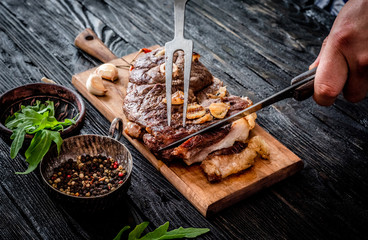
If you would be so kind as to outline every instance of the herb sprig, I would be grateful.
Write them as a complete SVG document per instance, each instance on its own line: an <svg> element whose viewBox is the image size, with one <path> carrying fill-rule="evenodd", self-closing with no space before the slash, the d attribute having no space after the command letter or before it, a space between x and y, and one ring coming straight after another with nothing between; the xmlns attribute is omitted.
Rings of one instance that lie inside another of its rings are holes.
<svg viewBox="0 0 368 240"><path fill-rule="evenodd" d="M46 104L41 104L41 102L37 100L35 105L31 106L24 106L22 105L20 110L7 118L5 122L5 126L14 131L10 138L13 140L11 146L10 157L14 159L23 145L26 134L35 134L28 148L25 153L26 161L29 163L28 168L25 172L16 172L16 174L27 174L33 171L48 151L53 141L56 143L58 152L60 152L60 148L63 141L59 133L66 127L76 123L74 119L66 119L62 122L59 122L55 117L55 109L53 101L46 101Z"/></svg>
<svg viewBox="0 0 368 240"><path fill-rule="evenodd" d="M207 228L186 228L180 227L168 232L169 222L167 222L157 228L153 231L141 237L141 235L146 228L150 222L143 222L138 225L129 233L128 240L154 240L173 239L190 238L194 238L206 233L211 230ZM122 240L122 235L126 230L130 229L130 226L125 226L118 234L113 240Z"/></svg>

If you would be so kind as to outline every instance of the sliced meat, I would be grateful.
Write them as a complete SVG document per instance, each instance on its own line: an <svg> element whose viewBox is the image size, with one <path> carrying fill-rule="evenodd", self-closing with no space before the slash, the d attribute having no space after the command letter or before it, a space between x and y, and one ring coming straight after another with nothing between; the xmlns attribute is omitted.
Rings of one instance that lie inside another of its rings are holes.
<svg viewBox="0 0 368 240"><path fill-rule="evenodd" d="M255 136L249 140L248 146L241 152L236 154L230 155L222 155L212 156L202 162L201 166L207 177L209 181L218 181L230 175L238 173L252 166L254 163L255 158L259 155L265 159L269 158L269 149L267 145L260 136Z"/></svg>
<svg viewBox="0 0 368 240"><path fill-rule="evenodd" d="M218 131L211 132L196 136L188 140L178 147L173 150L172 155L179 158L182 158L184 162L188 165L190 165L194 163L203 161L209 154L217 150L228 148L234 145L235 141L246 141L249 135L249 131L254 128L255 124L256 114L252 114L233 122L230 127L222 128Z"/></svg>

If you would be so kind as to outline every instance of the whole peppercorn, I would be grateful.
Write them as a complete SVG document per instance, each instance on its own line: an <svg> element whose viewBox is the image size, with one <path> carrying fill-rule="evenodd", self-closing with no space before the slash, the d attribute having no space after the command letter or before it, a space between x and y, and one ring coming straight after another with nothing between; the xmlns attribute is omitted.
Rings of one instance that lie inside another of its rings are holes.
<svg viewBox="0 0 368 240"><path fill-rule="evenodd" d="M76 158L76 161L69 159L58 167L54 168L54 172L48 180L48 183L57 189L65 194L75 196L98 196L102 194L105 194L116 189L124 181L118 179L124 176L126 172L122 165L121 165L113 158L99 155L97 156L81 155Z"/></svg>

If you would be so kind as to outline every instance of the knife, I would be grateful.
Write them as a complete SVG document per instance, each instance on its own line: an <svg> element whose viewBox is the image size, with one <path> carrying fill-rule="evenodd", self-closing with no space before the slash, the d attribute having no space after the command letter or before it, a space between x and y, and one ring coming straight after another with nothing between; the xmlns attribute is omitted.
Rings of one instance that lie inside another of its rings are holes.
<svg viewBox="0 0 368 240"><path fill-rule="evenodd" d="M299 101L303 101L313 95L314 89L314 79L316 71L316 67L295 77L291 81L291 86L290 86L259 102L239 112L212 124L207 127L187 136L168 145L159 149L159 151L174 147L187 140L199 134L210 130L216 127L219 127L229 122L234 121L268 106L272 104L287 98L293 98Z"/></svg>

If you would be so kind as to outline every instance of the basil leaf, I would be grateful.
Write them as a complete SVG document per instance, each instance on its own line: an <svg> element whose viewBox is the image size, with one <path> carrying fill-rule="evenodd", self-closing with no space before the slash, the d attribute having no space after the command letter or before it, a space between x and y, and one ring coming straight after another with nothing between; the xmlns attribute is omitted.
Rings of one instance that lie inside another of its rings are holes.
<svg viewBox="0 0 368 240"><path fill-rule="evenodd" d="M117 235L113 240L121 240L122 233L123 234L126 230L130 229L130 226L125 226L124 228L120 230L120 231Z"/></svg>
<svg viewBox="0 0 368 240"><path fill-rule="evenodd" d="M148 226L149 222L142 222L142 223L138 225L134 228L135 229L131 231L128 237L128 240L134 240L139 239L142 233L145 229Z"/></svg>

